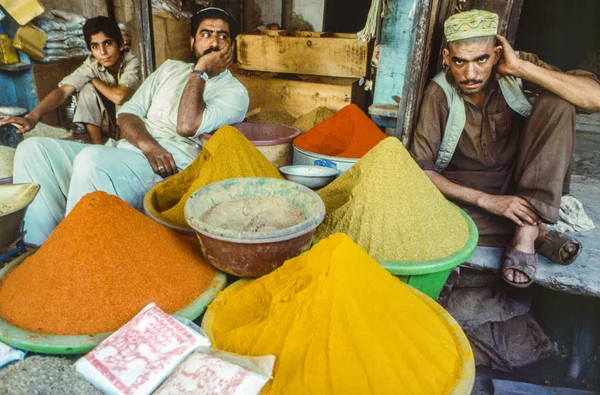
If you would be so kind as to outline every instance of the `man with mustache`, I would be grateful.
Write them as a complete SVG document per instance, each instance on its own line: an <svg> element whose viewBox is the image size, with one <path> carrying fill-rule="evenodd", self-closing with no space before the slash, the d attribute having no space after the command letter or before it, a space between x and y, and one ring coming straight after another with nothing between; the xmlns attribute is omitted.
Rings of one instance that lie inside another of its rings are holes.
<svg viewBox="0 0 600 395"><path fill-rule="evenodd" d="M442 52L447 69L436 76L426 89L411 149L413 157L442 193L463 208L474 220L478 227L481 245L505 246L502 268L503 279L515 287L527 287L533 282L537 261L536 251L558 264L571 264L581 251L582 245L576 239L547 228L543 223L556 223L562 194L568 192L570 165L574 147L576 108L592 112L600 111L600 84L595 76L580 70L564 73L542 61L532 53L516 53L504 37L497 35L498 15L490 12L475 10L451 16L443 25L448 45ZM534 93L533 106L523 91Z"/></svg>
<svg viewBox="0 0 600 395"><path fill-rule="evenodd" d="M103 16L99 16L87 20L83 27L84 37L91 54L75 71L60 82L58 88L54 90L47 96L28 114L24 118L12 117L1 120L0 125L11 122L22 125L20 132L25 133L33 129L42 117L64 104L69 97L76 93L78 94L76 111L73 118L74 123L83 125L89 136L90 141L95 144L102 144L110 137L116 137L116 110L130 97L140 84L140 62L135 54L124 51L124 42L120 29L115 21Z"/></svg>
<svg viewBox="0 0 600 395"><path fill-rule="evenodd" d="M200 154L203 133L212 132L221 126L242 121L248 108L249 100L247 90L227 69L232 64L235 35L235 21L226 11L216 8L207 8L194 15L191 21L190 47L197 59L193 64L180 61L168 60L146 79L129 101L117 113L117 123L123 138L118 141L110 140L103 146L91 146L69 141L30 137L19 145L15 154L13 178L16 183L33 182L41 185L40 191L28 209L25 217L26 241L35 244L41 244L81 197L92 191L101 190L119 197L138 209L142 209L144 195L154 184L188 166Z"/></svg>

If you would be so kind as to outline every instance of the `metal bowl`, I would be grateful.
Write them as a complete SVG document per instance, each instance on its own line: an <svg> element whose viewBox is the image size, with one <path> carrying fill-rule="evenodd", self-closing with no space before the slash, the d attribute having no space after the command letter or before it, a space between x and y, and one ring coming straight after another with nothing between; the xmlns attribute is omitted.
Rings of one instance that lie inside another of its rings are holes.
<svg viewBox="0 0 600 395"><path fill-rule="evenodd" d="M282 174L290 181L301 184L312 189L318 189L324 187L335 179L338 174L338 170L333 168L313 165L294 165L290 166L286 166L279 169Z"/></svg>
<svg viewBox="0 0 600 395"><path fill-rule="evenodd" d="M6 206L7 210L0 211L0 251L8 247L18 239L21 233L22 225L26 210L35 197L40 188L39 184L30 183L26 184L10 184L0 185L0 206Z"/></svg>
<svg viewBox="0 0 600 395"><path fill-rule="evenodd" d="M189 236L194 236L194 230L188 227L184 227L177 223L170 220L162 215L158 209L157 199L156 192L155 188L152 188L145 194L143 202L143 207L145 215L160 224L182 235ZM167 177L166 179L162 180L159 184L167 181L171 177Z"/></svg>
<svg viewBox="0 0 600 395"><path fill-rule="evenodd" d="M285 260L295 257L309 248L314 230L323 221L325 214L324 203L315 192L299 184L284 180L268 178L237 178L214 183L200 189L190 196L184 208L184 214L188 223L196 232L205 259L219 270L241 277L257 277L269 273L282 265ZM201 220L202 215L218 204L232 199L274 195L284 196L305 214L306 220L293 226L280 230L261 232L244 232L228 230L211 225Z"/></svg>
<svg viewBox="0 0 600 395"><path fill-rule="evenodd" d="M286 125L259 123L239 123L232 125L238 130L277 168L292 164L292 141L302 133L299 129ZM204 144L212 137L212 133L201 134L201 138Z"/></svg>
<svg viewBox="0 0 600 395"><path fill-rule="evenodd" d="M358 160L358 158L348 158L329 156L316 153L304 150L293 144L293 165L315 165L337 169L340 175L354 165Z"/></svg>

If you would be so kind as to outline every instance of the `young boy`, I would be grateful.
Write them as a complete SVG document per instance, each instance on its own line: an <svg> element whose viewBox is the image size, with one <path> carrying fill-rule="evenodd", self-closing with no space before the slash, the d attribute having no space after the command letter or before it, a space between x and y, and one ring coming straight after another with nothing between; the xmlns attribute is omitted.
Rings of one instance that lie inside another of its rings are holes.
<svg viewBox="0 0 600 395"><path fill-rule="evenodd" d="M22 125L21 134L32 130L42 117L59 107L74 93L78 93L77 106L73 121L84 126L93 144L101 144L110 137L116 137L116 109L130 98L140 83L140 62L134 53L123 51L123 39L120 29L115 21L103 16L88 19L83 27L84 37L89 49L92 53L79 68L60 82L58 88L54 90L47 96L28 114L24 118L14 117L7 117L1 121L0 125L11 122Z"/></svg>

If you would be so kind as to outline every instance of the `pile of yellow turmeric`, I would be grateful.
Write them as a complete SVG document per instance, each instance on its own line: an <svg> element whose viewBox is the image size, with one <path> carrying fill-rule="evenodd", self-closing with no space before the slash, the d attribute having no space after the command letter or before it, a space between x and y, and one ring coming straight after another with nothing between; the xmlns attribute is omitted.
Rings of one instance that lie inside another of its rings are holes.
<svg viewBox="0 0 600 395"><path fill-rule="evenodd" d="M448 323L405 285L386 271L364 251L344 234L336 234L316 244L310 251L285 262L283 266L268 275L221 293L209 307L204 325L214 346L221 350L247 355L261 355L272 354L276 356L274 379L262 390L264 394L448 394L455 387L463 368L463 358L472 360L471 349L461 351Z"/></svg>
<svg viewBox="0 0 600 395"><path fill-rule="evenodd" d="M277 169L243 134L233 127L229 126L223 126L216 131L214 135L205 144L199 156L186 169L162 183L155 185L153 189L157 198L158 210L162 216L182 226L188 226L183 213L185 204L190 196L199 189L212 183L232 178L247 177L258 177L283 178Z"/></svg>
<svg viewBox="0 0 600 395"><path fill-rule="evenodd" d="M463 249L469 236L468 224L458 208L445 199L436 187L418 166L398 139L389 137L379 143L352 167L332 183L317 192L323 200L326 208L326 217L314 236L318 239L322 239L334 233L342 232L347 234L376 260L402 261L417 262L444 258Z"/></svg>

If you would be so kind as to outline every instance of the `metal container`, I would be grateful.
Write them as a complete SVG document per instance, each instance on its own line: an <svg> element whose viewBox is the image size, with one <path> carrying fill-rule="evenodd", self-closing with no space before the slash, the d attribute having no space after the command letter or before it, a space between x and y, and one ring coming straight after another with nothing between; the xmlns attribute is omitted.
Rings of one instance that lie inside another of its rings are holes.
<svg viewBox="0 0 600 395"><path fill-rule="evenodd" d="M146 194L143 201L143 207L145 215L162 225L180 234L187 236L192 236L195 234L194 230L186 226L181 226L180 224L176 223L161 215L158 209L157 197L156 196L155 189L151 188ZM164 179L161 183L165 182L169 178Z"/></svg>
<svg viewBox="0 0 600 395"><path fill-rule="evenodd" d="M269 273L282 265L284 261L300 254L309 248L314 230L323 221L325 214L324 203L315 192L301 185L288 181L269 178L237 178L211 184L195 192L188 200L184 209L184 214L188 223L196 232L205 259L219 270L241 277L257 277ZM305 214L306 220L296 225L284 229L264 232L244 232L228 230L211 225L201 220L202 215L221 202L241 198L274 195L284 196Z"/></svg>
<svg viewBox="0 0 600 395"><path fill-rule="evenodd" d="M22 229L22 225L26 210L29 205L33 200L39 190L40 185L31 183L29 184L10 184L0 185L0 251L4 250L16 241L20 237Z"/></svg>
<svg viewBox="0 0 600 395"><path fill-rule="evenodd" d="M354 165L359 159L335 157L319 154L301 149L294 145L293 146L293 165L313 165L333 168L338 170L338 175L340 175Z"/></svg>
<svg viewBox="0 0 600 395"><path fill-rule="evenodd" d="M232 125L254 144L260 152L277 168L292 164L292 141L302 133L296 128L285 125L270 124L262 123L240 123ZM212 134L203 134L201 137L205 144L212 136Z"/></svg>
<svg viewBox="0 0 600 395"><path fill-rule="evenodd" d="M338 170L333 168L311 165L294 165L290 166L284 166L279 169L282 174L290 181L301 184L312 189L318 189L327 185L335 179L338 175Z"/></svg>

